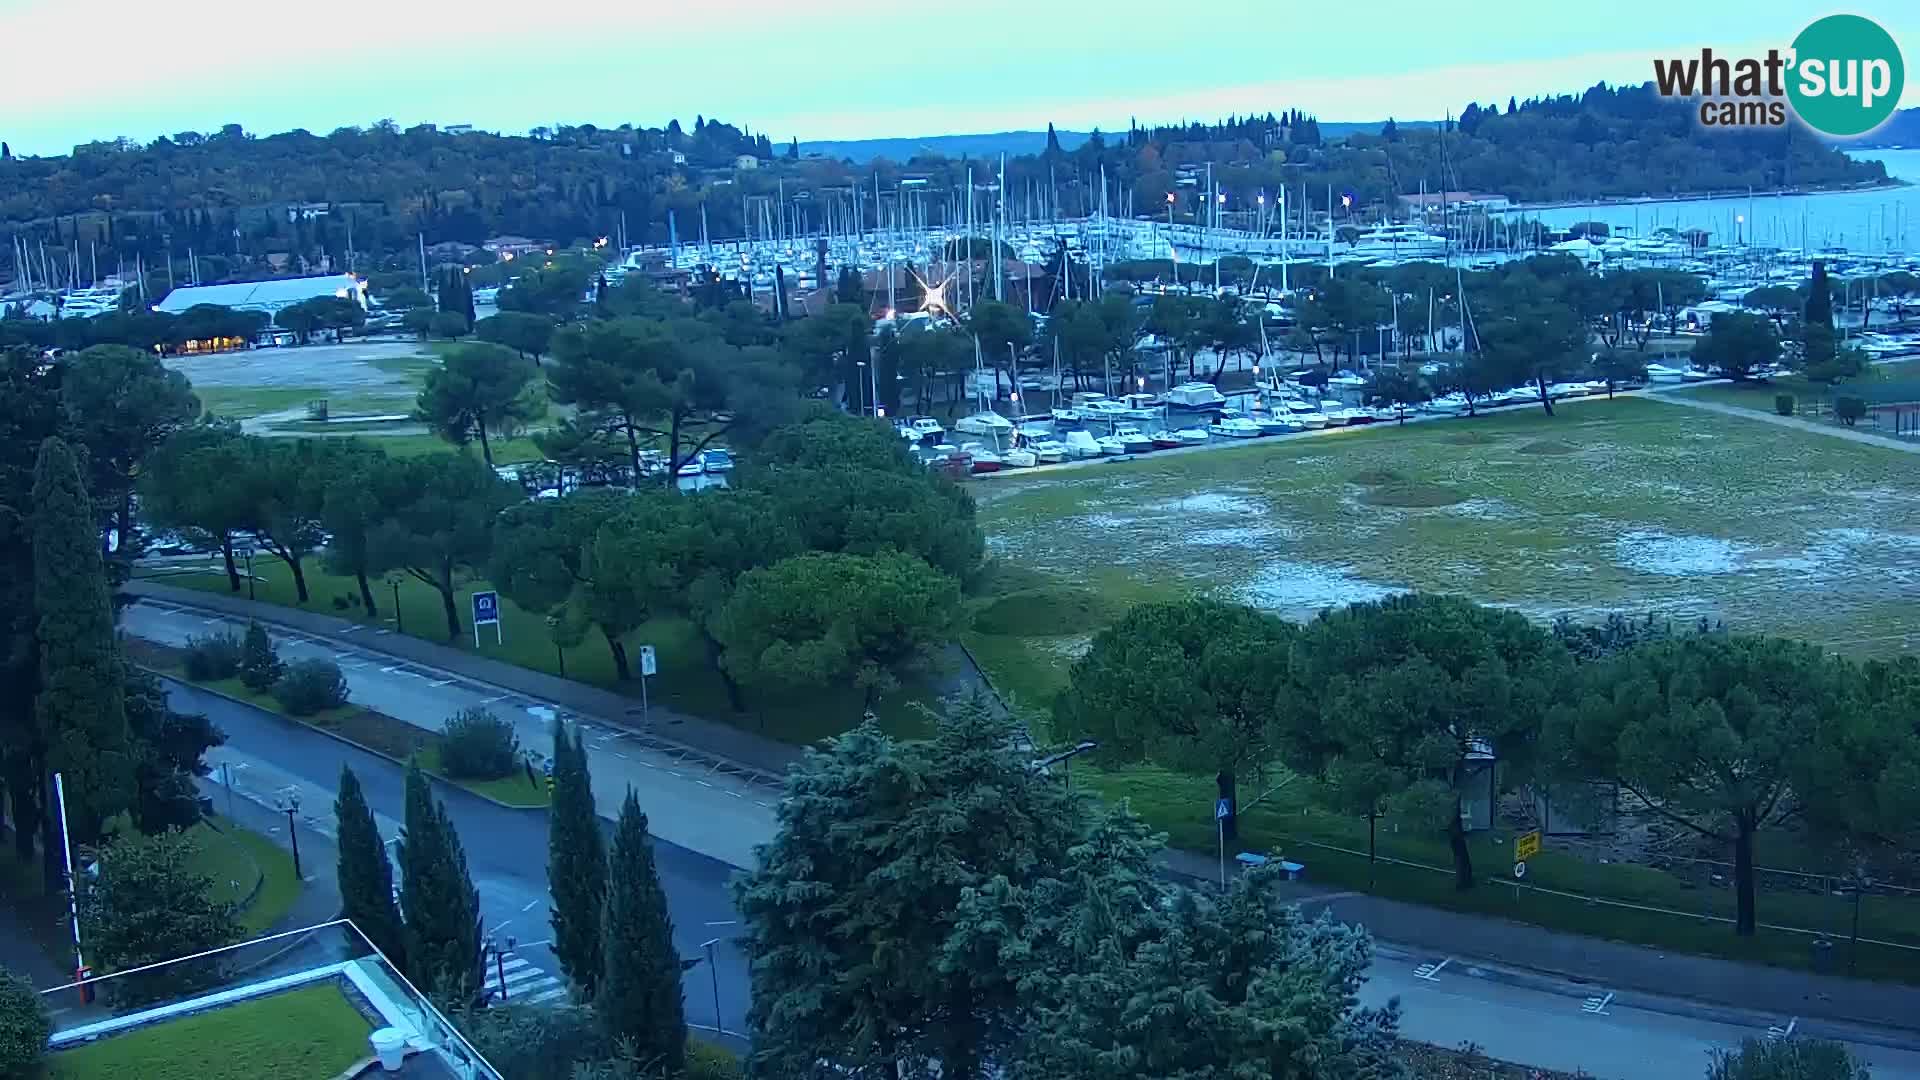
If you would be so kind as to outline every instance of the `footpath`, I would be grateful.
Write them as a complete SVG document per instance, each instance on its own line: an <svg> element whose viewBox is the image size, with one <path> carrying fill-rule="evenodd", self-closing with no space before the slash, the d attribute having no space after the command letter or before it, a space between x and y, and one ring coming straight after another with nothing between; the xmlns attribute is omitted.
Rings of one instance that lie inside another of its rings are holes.
<svg viewBox="0 0 1920 1080"><path fill-rule="evenodd" d="M1284 886L1303 907L1370 928L1379 943L1379 963L1415 967L1443 962L1493 981L1566 996L1615 994L1624 1006L1633 998L1687 1001L1701 1017L1738 1011L1790 1019L1816 1016L1842 1025L1920 1031L1920 987L1866 981L1680 954L1553 931L1517 922L1414 905L1302 881ZM561 705L588 721L638 731L628 698L413 638L370 632L368 627L334 617L136 580L126 591L190 617L193 625L223 623L215 615L256 619L271 630L294 629L335 646L347 635L355 652L389 655L412 665ZM762 766L797 760L800 750L689 717L668 728L689 752L720 758L727 747L740 747L755 757L731 773L708 772L691 787L670 788L667 807L649 811L657 836L741 867L752 865L752 847L772 837L778 774ZM641 753L631 737L589 729L588 738L597 794L603 804L618 799L621 789L607 781L634 774L649 782L642 797L661 799L666 770L635 768ZM1218 881L1217 856L1170 849L1164 860L1170 872L1202 882ZM357 700L365 700L355 678L405 679L407 672L378 670L348 673ZM145 637L178 632L129 617L129 632ZM433 692L443 696L465 688L450 678Z"/></svg>

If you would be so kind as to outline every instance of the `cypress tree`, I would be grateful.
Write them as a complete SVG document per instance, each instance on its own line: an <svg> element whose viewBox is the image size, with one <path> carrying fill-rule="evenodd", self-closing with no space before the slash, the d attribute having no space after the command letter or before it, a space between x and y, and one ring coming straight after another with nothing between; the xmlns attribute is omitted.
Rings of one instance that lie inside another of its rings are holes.
<svg viewBox="0 0 1920 1080"><path fill-rule="evenodd" d="M464 270L456 270L454 274L458 281L459 293L461 301L461 310L470 329L476 320L476 312L470 280Z"/></svg>
<svg viewBox="0 0 1920 1080"><path fill-rule="evenodd" d="M350 767L343 765L335 806L338 856L337 873L343 917L352 920L364 936L401 970L405 970L405 931L395 900L392 869L372 812L365 800L359 782Z"/></svg>
<svg viewBox="0 0 1920 1080"><path fill-rule="evenodd" d="M34 705L48 771L63 773L74 841L84 843L98 841L104 820L133 806L136 794L134 753L127 719L97 519L72 448L55 436L41 442L33 473L33 526L34 606L37 616L40 686Z"/></svg>
<svg viewBox="0 0 1920 1080"><path fill-rule="evenodd" d="M1816 259L1813 263L1803 321L1809 325L1816 324L1831 328L1833 324L1831 286L1824 262Z"/></svg>
<svg viewBox="0 0 1920 1080"><path fill-rule="evenodd" d="M667 1076L679 1075L684 1060L686 1037L680 963L672 942L672 926L655 866L647 820L630 788L613 836L604 919L604 973L595 1005L612 1038L627 1041L640 1064Z"/></svg>
<svg viewBox="0 0 1920 1080"><path fill-rule="evenodd" d="M478 893L472 885L463 848L443 805L433 799L427 778L415 760L407 772L405 818L398 856L402 874L402 901L408 974L415 984L461 1005L476 999L481 982L481 927Z"/></svg>
<svg viewBox="0 0 1920 1080"><path fill-rule="evenodd" d="M606 851L597 818L581 735L569 738L565 725L556 720L554 731L554 784L550 817L549 877L552 900L550 921L553 932L553 951L563 971L579 991L582 1000L592 1001L599 988L603 974L601 932L607 881Z"/></svg>

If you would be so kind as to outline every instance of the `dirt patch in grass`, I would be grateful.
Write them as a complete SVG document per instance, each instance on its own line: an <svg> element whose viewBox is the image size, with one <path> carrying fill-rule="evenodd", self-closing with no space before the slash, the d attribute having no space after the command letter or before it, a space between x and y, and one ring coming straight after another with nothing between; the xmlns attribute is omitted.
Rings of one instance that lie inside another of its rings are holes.
<svg viewBox="0 0 1920 1080"><path fill-rule="evenodd" d="M1376 487L1403 484L1406 478L1399 473L1389 469L1369 469L1361 472L1352 477L1351 482L1357 485L1365 487Z"/></svg>
<svg viewBox="0 0 1920 1080"><path fill-rule="evenodd" d="M1093 590L1062 586L1010 593L990 601L973 614L973 628L981 634L1048 637L1080 633L1106 625L1117 613L1115 604Z"/></svg>
<svg viewBox="0 0 1920 1080"><path fill-rule="evenodd" d="M1564 455L1576 452L1576 447L1563 441L1551 439L1544 439L1527 443L1518 448L1518 452L1527 454L1540 455Z"/></svg>
<svg viewBox="0 0 1920 1080"><path fill-rule="evenodd" d="M1371 488L1360 499L1369 505L1404 508L1431 508L1451 505L1465 501L1468 497L1466 493L1442 484L1430 483L1401 482Z"/></svg>
<svg viewBox="0 0 1920 1080"><path fill-rule="evenodd" d="M1488 433L1476 431L1468 431L1449 434L1442 440L1450 445L1469 446L1488 445L1499 441L1497 437Z"/></svg>

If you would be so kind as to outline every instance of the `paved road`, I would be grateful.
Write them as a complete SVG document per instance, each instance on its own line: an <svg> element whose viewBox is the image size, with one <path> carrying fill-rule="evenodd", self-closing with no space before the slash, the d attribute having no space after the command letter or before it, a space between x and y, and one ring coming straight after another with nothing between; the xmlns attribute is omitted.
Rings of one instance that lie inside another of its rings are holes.
<svg viewBox="0 0 1920 1080"><path fill-rule="evenodd" d="M1542 1066L1585 1068L1593 1076L1638 1080L1701 1076L1706 1052L1797 1020L1641 993L1591 1014L1583 1010L1588 988L1456 959L1431 980L1414 976L1420 965L1440 962L1383 945L1362 997L1371 1004L1401 996L1406 1034L1444 1046L1473 1042L1492 1056ZM706 938L733 938L737 916L723 886L733 866L751 866L752 848L772 837L772 792L723 777L696 778L681 764L673 777L663 763L640 765L631 737L602 726L589 735L591 765L604 814L614 813L614 777L635 779L659 840L659 859L682 953L692 957ZM341 760L353 762L383 828L391 836L401 806L400 771L389 763L280 718L189 688L179 688L177 702L212 715L230 731L230 743L209 756L212 762L245 757L247 784L268 801L281 786L300 785L309 816L326 825ZM505 810L456 789L443 793L465 840L488 926L523 935L516 957L549 972L553 965L530 943L545 940L545 825L538 813ZM287 657L329 652L342 659L356 700L396 714L438 718L490 692L486 687L351 646L308 636L285 643ZM1826 1026L1816 1029L1847 1038L1875 1063L1875 1076L1920 1079L1920 1037ZM129 633L171 643L221 624L221 619L174 605L145 601L126 610L123 625ZM729 942L719 964L722 1012L731 1031L741 1024L748 992L744 960ZM704 965L688 973L686 988L689 1021L708 1025L713 1015L711 982ZM544 704L509 695L490 708L545 709ZM701 814L728 810L724 824L702 821ZM544 741L544 722L536 714L531 731ZM1392 925L1377 925L1375 931L1391 939ZM1653 1052L1667 1064L1649 1070Z"/></svg>
<svg viewBox="0 0 1920 1080"><path fill-rule="evenodd" d="M430 731L439 731L446 718L465 707L484 707L513 722L522 746L544 754L551 749L551 724L556 713L584 724L599 811L605 816L616 817L628 785L639 791L656 837L745 869L754 864L753 846L771 837L776 789L707 766L697 759L657 749L636 734L562 710L550 702L408 662L355 645L352 633L331 638L275 629L282 659L328 658L340 665L354 702ZM127 634L164 644L182 646L190 636L225 631L244 633L244 620L148 599L124 609L120 625ZM371 638L375 630L356 626L355 633Z"/></svg>
<svg viewBox="0 0 1920 1080"><path fill-rule="evenodd" d="M184 685L168 683L174 708L206 714L227 733L228 743L208 753L216 806L222 808L230 778L234 798L273 806L296 794L301 821L324 836L334 834L332 805L342 764L354 768L384 837L397 836L404 803L404 776L399 766L280 717ZM472 877L481 899L483 923L489 934L519 939L506 965L509 995L555 1001L559 969L547 945L551 937L547 914L547 827L544 813L505 809L449 785L438 790L463 840ZM675 942L684 957L702 956L701 943L715 937L723 940L716 950L723 1018L729 1031L741 1027L749 991L744 959L732 941L738 934L737 917L726 887L734 868L720 861L664 841L656 843L656 859L675 925ZM712 978L704 963L685 975L687 1017L692 1024L715 1026Z"/></svg>

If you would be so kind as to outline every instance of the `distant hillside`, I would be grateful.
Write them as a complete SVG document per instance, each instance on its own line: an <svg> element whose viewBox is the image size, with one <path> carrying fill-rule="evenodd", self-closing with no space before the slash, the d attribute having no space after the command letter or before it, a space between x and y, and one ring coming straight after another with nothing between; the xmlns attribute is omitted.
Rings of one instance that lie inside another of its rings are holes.
<svg viewBox="0 0 1920 1080"><path fill-rule="evenodd" d="M1864 138L1853 140L1831 139L1827 140L1847 149L1920 148L1920 107L1899 110L1882 126Z"/></svg>
<svg viewBox="0 0 1920 1080"><path fill-rule="evenodd" d="M1009 131L1005 132L880 139L811 141L800 143L803 156L817 156L862 164L881 157L897 162L907 161L917 154L932 152L951 158L985 158L1004 153L1010 156L1037 154L1045 149L1045 131ZM1364 122L1320 122L1320 130L1326 138L1339 138L1357 132L1377 135L1385 120ZM1089 133L1061 130L1056 133L1064 150L1073 151L1086 142ZM1402 129L1420 130L1437 128L1441 122L1436 120L1396 121Z"/></svg>
<svg viewBox="0 0 1920 1080"><path fill-rule="evenodd" d="M1004 153L1010 156L1039 154L1046 148L1046 131L1040 130L853 140L825 140L800 143L802 157L816 156L865 164L877 157L904 163L919 154L936 153L949 158L984 158ZM1088 132L1057 131L1062 148L1071 151L1086 143Z"/></svg>

